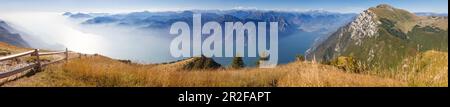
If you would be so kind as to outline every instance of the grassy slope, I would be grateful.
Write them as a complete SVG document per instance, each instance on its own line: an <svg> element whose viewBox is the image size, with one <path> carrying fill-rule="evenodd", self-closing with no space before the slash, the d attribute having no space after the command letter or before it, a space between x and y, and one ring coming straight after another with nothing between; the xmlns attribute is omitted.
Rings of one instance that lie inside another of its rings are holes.
<svg viewBox="0 0 450 107"><path fill-rule="evenodd" d="M448 86L447 57L447 53L443 52L432 51L417 57L421 63L417 65L412 64L411 67L427 65L419 70L421 72L416 72L417 70L404 69L403 72L395 72L387 73L385 70L379 73L371 72L361 74L347 73L331 66L301 62L295 62L272 69L247 68L238 70L234 69L200 70L186 71L182 69L182 65L190 61L189 59L177 63L157 65L149 65L127 64L105 57L99 56L84 57L80 59L74 59L65 64L58 64L50 66L42 72L30 77L21 79L7 84L4 86L87 86L126 87L130 86L181 87L206 86L227 86L236 87L240 86L247 87L270 87L299 86L303 87L352 86Z"/></svg>
<svg viewBox="0 0 450 107"><path fill-rule="evenodd" d="M416 26L406 35L410 39L403 39L396 36L391 33L385 28L380 27L379 36L375 38L369 39L364 39L363 46L358 46L351 44L349 45L343 55L355 57L361 61L379 68L394 68L400 65L401 61L406 58L411 57L429 50L436 50L446 52L448 51L448 30L443 31L443 30L432 31L426 30L431 27L420 27ZM374 59L367 63L371 51L373 51Z"/></svg>
<svg viewBox="0 0 450 107"><path fill-rule="evenodd" d="M370 8L369 10L373 11L377 16L378 20L382 22L382 24L379 28L379 36L374 39L366 39L364 43L367 45L362 47L352 47L355 49L349 49L348 53L360 53L356 56L364 60L369 53L369 49L373 49L375 53L375 57L373 61L368 63L383 68L393 68L399 66L399 65L403 59L414 56L423 52L430 50L437 50L447 52L448 50L448 32L447 25L437 24L435 23L444 23L448 22L448 18L441 18L435 19L424 17L420 17L413 14L405 10L391 7L380 7L381 6L389 6L387 5L381 5L376 8Z"/></svg>
<svg viewBox="0 0 450 107"><path fill-rule="evenodd" d="M412 57L405 58L402 62L401 66L396 67L395 69L385 70L375 70L372 72L366 72L370 75L377 75L383 77L391 78L395 78L396 80L407 81L409 87L410 86L448 86L448 52L443 52L431 50L432 51L427 51L419 54Z"/></svg>
<svg viewBox="0 0 450 107"><path fill-rule="evenodd" d="M3 42L0 42L0 50L3 50L11 52L11 54L13 54L23 52L28 50L32 50L28 48L23 48L14 46Z"/></svg>

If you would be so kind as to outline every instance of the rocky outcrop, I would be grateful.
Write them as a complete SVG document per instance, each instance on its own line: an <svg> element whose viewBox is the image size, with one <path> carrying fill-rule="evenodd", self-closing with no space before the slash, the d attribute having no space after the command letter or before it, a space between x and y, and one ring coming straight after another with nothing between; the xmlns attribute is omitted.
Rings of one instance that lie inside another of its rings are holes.
<svg viewBox="0 0 450 107"><path fill-rule="evenodd" d="M332 35L338 36L335 38L339 41L333 41L337 43L335 44L337 45L331 46L334 47L334 53L338 53L342 52L347 45L349 45L349 43L353 43L353 45L361 46L363 43L363 39L368 38L376 37L377 35L378 30L378 26L382 23L375 19L377 18L376 14L369 10L365 10L365 11L361 13L356 17L354 21L351 22L346 26L338 30L339 31L335 33Z"/></svg>
<svg viewBox="0 0 450 107"><path fill-rule="evenodd" d="M364 12L360 13L360 15L354 20L356 21L351 22L349 26L348 31L351 32L350 35L352 40L355 41L356 45L361 45L362 39L366 37L374 37L378 31L378 25L381 24L379 21L375 20L376 19L376 15L372 12L369 10L365 10ZM339 35L342 36L342 35L343 34Z"/></svg>

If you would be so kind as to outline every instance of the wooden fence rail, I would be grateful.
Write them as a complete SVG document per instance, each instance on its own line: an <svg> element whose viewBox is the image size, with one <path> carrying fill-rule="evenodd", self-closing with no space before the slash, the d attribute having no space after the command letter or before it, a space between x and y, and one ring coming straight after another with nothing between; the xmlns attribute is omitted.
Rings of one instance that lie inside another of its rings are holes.
<svg viewBox="0 0 450 107"><path fill-rule="evenodd" d="M1 57L0 56L0 61L4 61L13 59L19 57L32 54L35 53L35 50L33 50L25 52L12 55Z"/></svg>
<svg viewBox="0 0 450 107"><path fill-rule="evenodd" d="M69 53L67 47L65 51L55 52L39 52L39 49L32 50L25 52L20 53L6 56L2 57L0 57L0 62L4 61L11 60L21 57L29 55L32 57L35 57L34 63L18 68L11 70L3 72L0 72L0 79L8 77L19 73L33 69L36 71L40 71L42 67L58 62L65 60L67 61L68 59L68 55ZM41 63L39 56L53 55L57 55L55 54L65 54L64 58L62 59L57 60L49 62L50 63Z"/></svg>

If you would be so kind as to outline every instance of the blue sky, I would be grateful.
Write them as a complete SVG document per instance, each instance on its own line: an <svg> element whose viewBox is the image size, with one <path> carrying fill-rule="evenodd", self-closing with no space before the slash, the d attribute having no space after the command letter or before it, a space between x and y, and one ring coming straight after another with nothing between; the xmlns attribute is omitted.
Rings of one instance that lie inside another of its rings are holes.
<svg viewBox="0 0 450 107"><path fill-rule="evenodd" d="M74 12L78 11L83 12L117 12L140 11L146 10L151 11L171 11L194 9L255 9L276 10L297 11L320 10L333 11L331 12L357 13L370 7L372 7L383 3L392 5L399 8L414 12L425 12L448 13L448 0L0 0L0 11L55 11L59 12L70 11Z"/></svg>

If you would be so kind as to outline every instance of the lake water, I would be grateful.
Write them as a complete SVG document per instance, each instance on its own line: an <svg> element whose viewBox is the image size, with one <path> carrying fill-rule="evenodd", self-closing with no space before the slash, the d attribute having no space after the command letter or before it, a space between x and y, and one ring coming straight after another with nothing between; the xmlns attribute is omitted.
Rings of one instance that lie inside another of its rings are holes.
<svg viewBox="0 0 450 107"><path fill-rule="evenodd" d="M278 64L284 64L295 61L295 57L300 54L305 56L305 52L313 45L315 39L319 37L325 35L320 33L312 32L302 32L298 31L300 32L295 32L289 35L279 36L278 49L279 49L278 56L279 54L278 60ZM259 58L254 58L244 57L244 63L248 66L255 66L255 65ZM223 65L228 65L232 62L232 58L214 58L217 62Z"/></svg>

